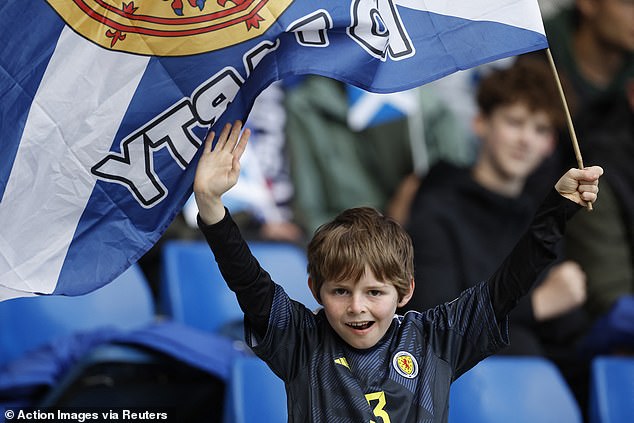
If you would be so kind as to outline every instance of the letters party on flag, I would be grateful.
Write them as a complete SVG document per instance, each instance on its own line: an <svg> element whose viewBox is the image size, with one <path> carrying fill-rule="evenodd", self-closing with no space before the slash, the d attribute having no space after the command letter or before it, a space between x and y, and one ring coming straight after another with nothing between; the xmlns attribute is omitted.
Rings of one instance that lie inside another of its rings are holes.
<svg viewBox="0 0 634 423"><path fill-rule="evenodd" d="M107 284L143 255L156 242L190 196L198 149L208 130L238 119L245 119L257 95L273 81L294 75L320 74L382 94L413 88L448 74L494 60L548 47L537 0L320 0L180 0L160 1L138 0L6 0L0 3L0 290L0 299L39 294L81 295Z"/></svg>

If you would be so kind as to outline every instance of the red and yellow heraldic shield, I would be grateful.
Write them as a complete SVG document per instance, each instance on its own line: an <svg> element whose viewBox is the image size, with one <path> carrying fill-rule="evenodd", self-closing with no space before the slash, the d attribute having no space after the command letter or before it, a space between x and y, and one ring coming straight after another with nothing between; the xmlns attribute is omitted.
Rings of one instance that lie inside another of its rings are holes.
<svg viewBox="0 0 634 423"><path fill-rule="evenodd" d="M184 56L213 51L237 44L257 37L263 34L291 4L293 0L133 0L129 2L112 0L47 0L68 25L84 37L108 49L144 55L163 56Z"/></svg>

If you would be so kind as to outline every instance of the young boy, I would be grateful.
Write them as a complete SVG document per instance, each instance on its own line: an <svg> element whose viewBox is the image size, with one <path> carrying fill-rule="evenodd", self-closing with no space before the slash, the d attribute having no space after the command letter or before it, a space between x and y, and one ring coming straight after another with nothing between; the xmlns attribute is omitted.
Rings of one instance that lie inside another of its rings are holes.
<svg viewBox="0 0 634 423"><path fill-rule="evenodd" d="M286 384L289 422L414 422L447 420L450 383L485 357L494 353L508 342L506 316L521 296L526 293L539 272L554 256L554 244L561 238L566 219L582 204L596 201L601 168L571 169L558 182L538 213L529 231L496 273L488 280L464 292L455 300L422 313L410 312L402 316L394 316L396 308L406 304L414 290L412 244L400 225L367 208L348 210L318 230L308 248L309 288L323 308L316 315L301 304L291 300L260 266L251 253L221 201L221 196L237 182L240 168L239 160L249 137L248 129L241 135L241 122L224 127L213 150L213 132L207 139L196 172L194 191L199 211L199 224L213 252L225 279L236 295L245 315L246 341Z"/></svg>

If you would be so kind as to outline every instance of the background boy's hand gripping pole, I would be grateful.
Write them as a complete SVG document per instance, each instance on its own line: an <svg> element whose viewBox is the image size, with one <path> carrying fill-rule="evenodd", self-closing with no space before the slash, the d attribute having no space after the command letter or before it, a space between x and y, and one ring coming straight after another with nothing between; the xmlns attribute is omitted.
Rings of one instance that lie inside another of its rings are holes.
<svg viewBox="0 0 634 423"><path fill-rule="evenodd" d="M250 129L245 129L242 133L242 121L236 121L233 125L227 124L222 130L214 147L213 146L214 132L210 132L206 139L202 153L196 169L193 189L201 220L206 224L213 224L219 222L224 216L224 206L220 197L237 183L240 171L240 159L246 147L250 134Z"/></svg>

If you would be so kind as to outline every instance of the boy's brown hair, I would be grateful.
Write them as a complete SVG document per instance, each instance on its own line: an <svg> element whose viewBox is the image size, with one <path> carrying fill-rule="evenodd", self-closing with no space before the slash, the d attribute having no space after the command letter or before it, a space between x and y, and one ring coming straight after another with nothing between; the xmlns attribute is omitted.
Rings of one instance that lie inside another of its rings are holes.
<svg viewBox="0 0 634 423"><path fill-rule="evenodd" d="M497 108L520 102L526 105L531 112L544 111L549 115L554 128L561 128L565 122L561 102L553 73L545 62L531 56L518 58L514 64L507 68L494 70L483 78L479 84L476 98L481 113L486 116L490 116Z"/></svg>
<svg viewBox="0 0 634 423"><path fill-rule="evenodd" d="M313 288L319 300L321 286L326 281L359 280L363 275L367 266L378 280L393 284L397 290L400 300L408 293L413 275L413 248L411 238L399 224L370 207L361 207L346 210L339 214L334 220L319 227L310 242L307 249L308 265L308 273L312 280Z"/></svg>

